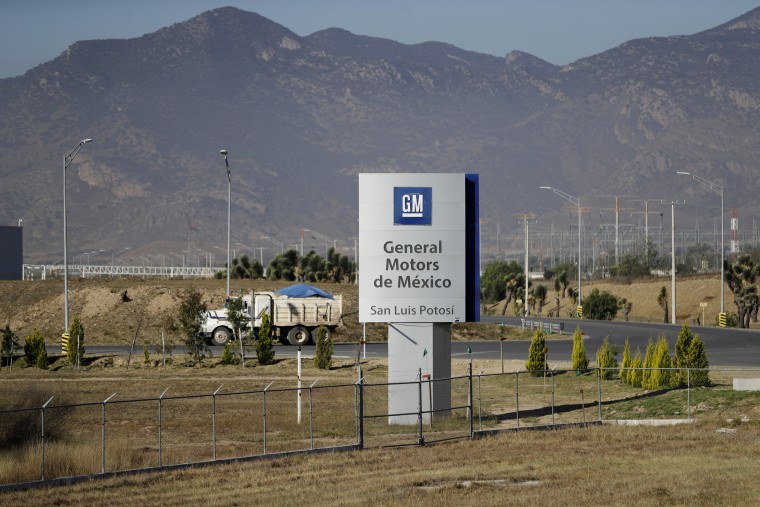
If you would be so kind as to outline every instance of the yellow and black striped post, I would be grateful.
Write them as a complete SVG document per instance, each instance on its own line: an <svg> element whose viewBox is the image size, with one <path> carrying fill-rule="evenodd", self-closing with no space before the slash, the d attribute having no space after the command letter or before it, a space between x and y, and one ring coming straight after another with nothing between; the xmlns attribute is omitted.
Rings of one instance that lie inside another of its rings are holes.
<svg viewBox="0 0 760 507"><path fill-rule="evenodd" d="M582 305L578 305L576 309L578 318L581 319L583 318L583 309Z"/></svg>
<svg viewBox="0 0 760 507"><path fill-rule="evenodd" d="M722 327L726 327L727 323L727 314L724 312L720 312L719 315L719 326Z"/></svg>
<svg viewBox="0 0 760 507"><path fill-rule="evenodd" d="M61 348L62 352L64 355L68 355L69 345L69 340L70 338L69 333L63 333L62 335L61 344Z"/></svg>

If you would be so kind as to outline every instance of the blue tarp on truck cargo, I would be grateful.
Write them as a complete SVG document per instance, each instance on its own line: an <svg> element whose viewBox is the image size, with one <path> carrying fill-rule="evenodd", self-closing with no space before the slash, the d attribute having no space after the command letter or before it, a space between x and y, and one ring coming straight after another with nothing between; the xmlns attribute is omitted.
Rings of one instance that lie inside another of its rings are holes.
<svg viewBox="0 0 760 507"><path fill-rule="evenodd" d="M285 295L289 297L295 297L299 298L304 297L321 297L331 299L333 299L333 295L323 290L308 284L298 284L290 286L275 291L275 293Z"/></svg>

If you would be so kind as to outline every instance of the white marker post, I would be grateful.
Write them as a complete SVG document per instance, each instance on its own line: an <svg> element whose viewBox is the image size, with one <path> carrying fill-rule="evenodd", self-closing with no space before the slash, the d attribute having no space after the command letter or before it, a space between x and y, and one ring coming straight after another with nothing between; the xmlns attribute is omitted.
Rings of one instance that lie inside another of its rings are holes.
<svg viewBox="0 0 760 507"><path fill-rule="evenodd" d="M297 394L297 422L300 426L302 415L301 402L302 394L301 375L302 371L301 358L301 348L299 345L297 353L297 385L298 389Z"/></svg>

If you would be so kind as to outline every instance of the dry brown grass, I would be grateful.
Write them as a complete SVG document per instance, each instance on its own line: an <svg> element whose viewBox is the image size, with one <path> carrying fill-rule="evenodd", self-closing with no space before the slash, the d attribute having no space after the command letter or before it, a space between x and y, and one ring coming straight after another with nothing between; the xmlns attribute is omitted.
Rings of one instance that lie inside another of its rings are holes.
<svg viewBox="0 0 760 507"><path fill-rule="evenodd" d="M44 497L59 504L148 502L172 505L182 502L294 504L410 504L422 501L450 504L528 503L541 499L564 504L722 504L749 499L759 488L752 480L759 468L749 456L758 451L760 408L755 392L738 396L729 388L734 372L717 372L712 376L717 388L692 392L693 409L699 424L672 428L600 428L509 434L480 441L443 444L422 449L372 450L362 453L296 457L256 463L124 478L40 491L0 495L2 504L34 505ZM17 406L21 399L45 399L55 395L53 406L65 402L98 402L117 392L108 409L106 471L158 465L156 401L119 404L123 400L158 396L168 386L170 396L209 393L224 383L223 393L260 389L274 380L274 387L294 387L295 360L283 360L275 365L242 369L238 367L148 369L132 370L117 367L103 370L49 372L30 368L6 372L0 380L0 399ZM65 412L51 428L56 436L47 445L47 478L100 472L100 405ZM164 464L189 463L212 459L210 398L167 401L164 405ZM260 394L217 398L218 458L225 458L263 453ZM641 391L613 381L601 383L605 418L683 418L686 414L686 393L678 390L655 397L636 399ZM315 391L316 447L354 443L353 389ZM474 396L484 404L475 408L475 428L515 428L514 375L484 377ZM268 453L309 448L308 429L293 422L293 392L269 396ZM555 405L576 406L585 390L585 412L577 407L555 413L557 423L597 419L595 376L560 374L555 380ZM545 409L551 402L551 379L522 375L519 380L521 427L551 423L552 417ZM0 460L0 483L39 478L39 444L8 452ZM379 384L365 390L365 415L382 414L387 407L387 369L384 361L367 361L363 365L368 384ZM365 421L366 443L371 447L416 442L416 428L390 425L382 418ZM357 374L348 360L328 372L317 370L306 360L304 370L305 385L353 384ZM434 429L425 426L426 440L466 435L467 421L459 411L448 420L436 420ZM718 475L725 481L735 472L739 490L711 491ZM474 361L474 372L496 373L501 370L498 361ZM452 387L454 405L466 403L466 382L457 381ZM466 373L467 361L455 361L452 365L454 376ZM722 425L738 430L734 435L714 433ZM517 361L505 365L508 372L522 366ZM692 478L708 474L706 485ZM61 423L76 430L63 435ZM54 409L45 416L56 421Z"/></svg>
<svg viewBox="0 0 760 507"><path fill-rule="evenodd" d="M230 505L548 505L754 505L760 493L759 466L756 457L760 449L760 427L755 424L742 425L735 434L719 434L713 424L698 424L673 428L613 427L576 428L558 431L509 433L474 441L462 441L417 448L377 449L358 452L284 458L274 460L109 479L53 488L0 494L0 500L6 505L187 505L191 504Z"/></svg>

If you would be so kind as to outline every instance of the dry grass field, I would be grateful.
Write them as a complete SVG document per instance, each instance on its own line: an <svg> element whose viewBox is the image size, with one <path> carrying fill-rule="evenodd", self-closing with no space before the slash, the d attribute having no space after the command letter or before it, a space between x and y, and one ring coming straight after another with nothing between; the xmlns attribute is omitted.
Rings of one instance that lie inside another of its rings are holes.
<svg viewBox="0 0 760 507"><path fill-rule="evenodd" d="M598 426L547 431L511 431L472 441L466 439L418 447L385 448L388 424L376 423L367 429L368 451L302 456L89 481L73 485L0 494L1 505L171 505L203 503L211 505L523 505L527 504L592 505L754 505L760 497L760 466L756 460L760 447L760 395L734 392L730 387L732 372L711 374L715 387L690 393L695 424L669 427ZM117 392L116 400L158 397L166 388L168 397L210 393L223 384L223 394L260 389L273 381L275 387L294 387L295 360L282 359L272 366L220 366L215 358L196 368L180 367L127 369L117 360L114 367L102 368L99 362L78 372L65 365L44 371L31 367L0 371L0 398L5 406L43 402L53 395L55 404L98 402ZM138 346L155 341L176 311L181 291L191 286L202 291L210 308L222 305L224 281L199 281L111 279L71 281L71 311L82 316L88 344L129 344L141 318ZM39 326L51 342L56 341L63 319L62 281L0 283L0 316L22 338ZM109 407L109 470L156 465L155 404L149 403L130 412L129 405ZM603 419L685 418L687 395L682 389L640 398L640 391L615 381L602 383ZM182 417L182 427L168 425L167 459L171 464L210 458L208 400L166 413ZM79 433L51 444L49 458L60 476L99 472L99 406L92 410L66 414L66 424L94 424L88 449L83 448ZM225 437L218 447L223 457L262 451L257 417L242 396L240 402L220 401L219 414ZM318 398L317 446L353 442L353 390ZM515 428L515 420L500 416L514 410L514 380L509 376L483 376L476 428ZM584 284L585 294L595 285L634 302L631 320L658 321L663 317L655 299L661 285L670 288L670 279L622 284L604 282ZM708 302L707 321L711 322L718 307L717 277L697 277L678 281L678 320L690 322L699 312L699 302ZM585 388L589 408L557 414L558 423L596 419L596 380L567 374L557 378L557 404L576 405ZM531 413L531 408L545 406L551 396L546 379L520 380L522 427L548 423L547 413ZM352 360L339 359L328 373L314 368L305 360L303 374L306 385L352 384L358 376ZM360 330L356 315L359 294L355 286L320 285L329 291L344 294L345 325L336 338L345 341L359 340ZM289 436L302 448L309 442L303 430L273 416L271 451L288 450L276 438ZM34 477L39 471L38 460L22 465L12 452L0 456L0 476ZM499 338L500 326L455 325L455 336L461 339ZM362 363L367 382L382 384L388 377L384 361L367 361ZM233 282L233 290L270 290L282 286L273 282ZM464 417L459 415L437 425L437 430L462 433ZM473 371L487 374L500 372L500 362L475 361ZM387 388L379 387L369 408L382 413ZM384 326L368 326L369 339L385 339ZM467 362L454 361L453 375L463 375ZM453 389L456 401L465 396L461 384ZM726 307L732 309L732 296L726 292ZM125 289L131 301L122 303L121 294ZM573 305L566 299L561 314ZM522 365L508 363L507 372ZM289 397L281 406L293 406Z"/></svg>
<svg viewBox="0 0 760 507"><path fill-rule="evenodd" d="M92 481L70 486L0 494L3 505L25 506L50 505L299 505L322 506L349 505L470 505L487 506L520 505L699 505L703 506L756 505L760 495L759 466L756 458L760 450L760 426L744 425L734 434L717 433L715 426L698 424L678 428L602 427L544 432L509 433L474 441L463 441L418 448L383 449L291 458Z"/></svg>
<svg viewBox="0 0 760 507"><path fill-rule="evenodd" d="M383 448L382 443L364 451L295 456L260 461L127 476L25 491L0 493L1 505L209 505L520 505L537 504L578 505L754 505L760 496L760 465L756 458L760 450L760 397L755 393L737 393L730 390L730 376L714 375L715 388L692 392L696 423L687 425L656 427L605 425L556 430L508 432L476 440L458 440L419 447ZM118 398L156 396L168 386L173 395L210 392L223 383L225 392L260 388L273 380L278 385L293 385L293 360L284 360L273 366L242 369L234 366L194 369L184 368L127 370L122 368L45 372L30 368L4 373L0 378L0 396L4 400L55 395L59 401L101 400L118 391ZM145 439L155 428L155 405L147 407L148 416L124 413L115 405L109 408L109 469L121 469L144 465L139 459L145 449L155 451L155 442ZM675 391L651 398L631 399L632 389L614 381L603 383L603 399L620 398L620 404L605 404L603 418L684 417L685 391ZM190 457L210 459L208 398L201 407L183 415L189 420L184 447ZM509 378L489 377L482 386L488 428L501 425L492 415L507 408L513 388ZM75 462L69 472L74 475L77 460L90 463L90 474L99 471L99 430L97 424L90 448L64 447L59 451L68 456L55 456L55 441L48 459ZM353 364L340 362L330 372L317 371L306 362L304 372L308 383L318 379L322 385L355 381ZM340 413L353 408L336 405L331 417L320 416L318 426L330 425L328 431L319 431L323 443L347 433L349 444L353 433L342 430ZM522 410L546 401L546 383L522 378ZM557 398L577 396L577 382L585 382L588 393L595 393L595 379L571 376L558 380ZM257 411L237 417L236 439L257 430ZM387 372L383 361L370 361L363 364L369 382L382 382ZM477 371L496 372L499 367L494 361L474 364ZM273 415L270 424L274 444L283 421ZM220 403L217 409L221 422L234 407ZM20 466L4 454L0 471ZM84 415L69 414L66 424L84 424ZM467 362L455 361L454 374L464 373ZM595 419L596 407L590 399L589 419ZM542 421L526 417L523 428ZM89 416L99 422L99 406ZM260 451L249 438L252 455ZM223 458L226 446L220 438L220 452ZM167 451L167 459L184 459ZM170 424L167 434L179 430ZM273 396L271 410L278 409Z"/></svg>

